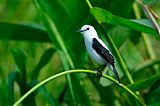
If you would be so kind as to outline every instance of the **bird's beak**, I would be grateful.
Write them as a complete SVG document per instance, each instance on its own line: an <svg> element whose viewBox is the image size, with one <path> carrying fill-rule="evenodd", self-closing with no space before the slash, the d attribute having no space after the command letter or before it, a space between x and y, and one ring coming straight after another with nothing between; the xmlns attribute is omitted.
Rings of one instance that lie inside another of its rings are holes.
<svg viewBox="0 0 160 106"><path fill-rule="evenodd" d="M77 30L79 31L75 31L78 32L84 32L84 30Z"/></svg>

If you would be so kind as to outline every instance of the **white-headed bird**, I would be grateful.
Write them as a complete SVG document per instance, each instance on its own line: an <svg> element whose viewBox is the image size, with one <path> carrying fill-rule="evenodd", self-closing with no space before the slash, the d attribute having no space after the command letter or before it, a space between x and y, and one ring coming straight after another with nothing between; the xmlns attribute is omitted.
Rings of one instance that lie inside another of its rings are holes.
<svg viewBox="0 0 160 106"><path fill-rule="evenodd" d="M114 72L120 84L120 81L118 73L115 67L115 63L114 58L108 48L103 41L99 38L97 33L95 29L90 25L85 25L78 31L76 32L80 32L82 33L84 37L85 43L86 48L92 60L96 62L96 63L100 65L96 70L97 70L97 74L100 78L102 76L102 72L101 72L106 66Z"/></svg>

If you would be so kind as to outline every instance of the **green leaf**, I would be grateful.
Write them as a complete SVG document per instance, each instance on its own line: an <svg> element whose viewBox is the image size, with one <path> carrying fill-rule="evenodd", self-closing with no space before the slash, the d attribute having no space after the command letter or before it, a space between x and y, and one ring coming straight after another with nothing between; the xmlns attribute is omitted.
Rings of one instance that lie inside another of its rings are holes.
<svg viewBox="0 0 160 106"><path fill-rule="evenodd" d="M72 68L75 67L82 67L86 60L82 58L85 56L85 50L84 46L82 46L84 42L81 36L77 33L74 31L78 30L79 25L81 25L82 24L84 20L80 17L87 18L87 17L89 13L89 9L87 12L87 6L85 3L85 1L78 0L64 1L63 2L55 0L54 1L46 0L45 1L41 0L34 0L35 3L43 18L44 24L49 34L49 36L52 42L55 47L56 48L63 51L65 54ZM71 39L75 39L71 41ZM65 16L65 20L64 18ZM73 64L74 62L74 66Z"/></svg>
<svg viewBox="0 0 160 106"><path fill-rule="evenodd" d="M35 0L43 11L48 15L49 15L54 22L58 30L61 34L65 40L70 38L74 36L70 35L66 35L66 33L69 31L76 31L72 29L78 28L77 27L76 24L77 26L80 22L82 25L82 22L86 20L83 19L86 19L88 16L89 11L85 1L78 0L74 0L66 1L66 0L62 2L63 1L56 0L52 1L48 0L42 1L44 0L37 0L37 1ZM65 20L64 18L65 16Z"/></svg>
<svg viewBox="0 0 160 106"><path fill-rule="evenodd" d="M12 52L13 56L18 68L19 68L20 72L20 76L22 81L21 84L21 86L24 86L26 83L26 59L25 55L22 50L17 48L18 49L12 49Z"/></svg>
<svg viewBox="0 0 160 106"><path fill-rule="evenodd" d="M115 97L114 92L113 94L113 90L111 86L112 85L105 87L103 87L99 82L97 79L98 78L93 75L89 75L90 79L94 86L97 90L99 92L102 102L106 104L107 105L113 105L116 98Z"/></svg>
<svg viewBox="0 0 160 106"><path fill-rule="evenodd" d="M132 12L132 8L133 4L135 1L136 0L128 0L130 1L126 0L113 0L115 1L111 0L90 0L91 4L95 7L99 7L107 10L114 14L119 16L124 17L130 18L132 15L131 16Z"/></svg>
<svg viewBox="0 0 160 106"><path fill-rule="evenodd" d="M158 79L151 87L149 93L151 93L155 90L160 86L160 79Z"/></svg>
<svg viewBox="0 0 160 106"><path fill-rule="evenodd" d="M17 76L18 72L11 72L10 74L9 72L8 79L8 84L7 82L8 88L8 93L7 91L8 95L8 99L9 105L12 105L13 104L15 99L14 98L14 83ZM19 78L19 80L20 80L20 79Z"/></svg>
<svg viewBox="0 0 160 106"><path fill-rule="evenodd" d="M138 49L134 46L130 40L126 40L124 44L123 45L122 47L121 45L121 54L127 66L130 70L133 70L137 65L143 61L143 58L141 54Z"/></svg>
<svg viewBox="0 0 160 106"><path fill-rule="evenodd" d="M44 96L47 102L48 101L51 105L52 106L60 106L60 104L58 102L47 89L43 86L41 86L38 90L38 92Z"/></svg>
<svg viewBox="0 0 160 106"><path fill-rule="evenodd" d="M32 80L38 79L37 78L39 74L41 69L49 62L52 57L52 56L55 52L56 50L54 48L50 48L46 50L43 54L40 60L39 61L39 62L34 69L32 73Z"/></svg>
<svg viewBox="0 0 160 106"><path fill-rule="evenodd" d="M16 80L21 80L20 89L21 96L22 95L23 95L31 88L25 83L27 83L27 79L25 78L27 78L26 73L26 65L25 67L26 63L26 59L25 55L22 50L17 48L18 49L12 49L12 53L15 61L20 71L20 78ZM35 97L33 93L32 95L31 95L27 98L26 98L22 104L25 106L28 105L35 105Z"/></svg>
<svg viewBox="0 0 160 106"><path fill-rule="evenodd" d="M58 102L52 95L45 87L43 84L40 88L38 88L36 93L34 94L40 93L46 100L51 106L60 106L60 104ZM33 87L39 83L37 80L33 80L29 85L31 86L29 87Z"/></svg>
<svg viewBox="0 0 160 106"><path fill-rule="evenodd" d="M145 69L151 67L156 64L160 64L160 58L156 58L156 59L145 60L147 61L140 63L142 64L137 64L137 65L134 70L136 70L133 72L138 73L140 71Z"/></svg>
<svg viewBox="0 0 160 106"><path fill-rule="evenodd" d="M117 48L120 48L125 41L130 37L128 36L132 36L132 31L128 28L120 26L117 26L115 27L110 30L109 29L109 34L110 34ZM119 35L121 36L116 36Z"/></svg>
<svg viewBox="0 0 160 106"><path fill-rule="evenodd" d="M81 41L75 32L75 29L73 29L73 25L75 25L75 23L74 21L79 21L75 18L79 18L80 20L80 17L78 17L74 16L74 14L78 14L80 16L79 9L82 13L82 10L77 8L77 10L72 7L79 6L82 4L82 0L81 2L76 0L75 2L74 0L72 1L77 3L73 4L67 1L62 2L58 1L52 1L34 0L35 3L41 14L43 18L44 23L47 29L51 40L54 45L58 50L63 51L64 54L66 58L67 62L72 69L76 68L74 63L77 63L77 67L78 65L80 67L84 60L83 58L79 58L82 54L79 50L83 51L84 47L81 46L79 42L81 42ZM85 100L78 95L82 95L87 98L87 95L83 88L80 84L80 80L78 80L77 76L73 75L72 75L68 77L69 81L70 90L75 103L77 104L77 103L89 105L89 101L90 100L86 99ZM69 54L73 51L75 51L72 55ZM72 39L74 38L73 42L71 42L71 38ZM70 9L70 14L69 12L67 9ZM74 17L74 20L73 20L70 18ZM57 6L59 6L58 10L57 7ZM76 49L77 50L79 51L77 53ZM77 92L77 91L81 91L82 92ZM77 58L78 56L79 60ZM61 60L64 61L64 60L65 59ZM64 19L65 16L65 21ZM76 89L81 89L79 90Z"/></svg>
<svg viewBox="0 0 160 106"><path fill-rule="evenodd" d="M95 18L96 20L101 22L104 23L110 23L110 24L122 26L130 28L134 30L146 33L151 35L156 36L158 35L158 32L154 29L145 25L135 22L131 21L131 20L116 16L111 13L106 10L96 7L95 7L91 9L91 13Z"/></svg>
<svg viewBox="0 0 160 106"><path fill-rule="evenodd" d="M150 20L148 19L132 19L131 21L141 24L154 29L154 28Z"/></svg>
<svg viewBox="0 0 160 106"><path fill-rule="evenodd" d="M80 80L78 78L76 74L70 74L66 76L68 84L72 97L73 101L72 102L73 104L71 105L82 105L91 106L91 104L86 91L85 91L83 86L80 84ZM60 56L63 66L65 70L69 70L69 67L68 62L64 54L64 53L59 51Z"/></svg>
<svg viewBox="0 0 160 106"><path fill-rule="evenodd" d="M70 68L67 60L64 53L60 51L58 51L60 57L64 70L69 70L69 68Z"/></svg>
<svg viewBox="0 0 160 106"><path fill-rule="evenodd" d="M159 1L157 0L142 0L144 4L151 5L152 4L153 5L157 3L159 3Z"/></svg>
<svg viewBox="0 0 160 106"><path fill-rule="evenodd" d="M72 92L74 93L75 101L75 105L79 105L78 104L82 105L91 106L91 105L90 101L88 97L90 97L86 94L88 93L84 90L84 87L80 84L80 80L77 78L76 74L72 74L71 76L70 74L71 79L70 82L72 85L72 89L73 91Z"/></svg>
<svg viewBox="0 0 160 106"><path fill-rule="evenodd" d="M151 76L147 78L140 81L138 81L133 84L128 85L128 86L131 90L136 91L143 90L150 87L159 79L160 79L160 74L156 74L156 75Z"/></svg>
<svg viewBox="0 0 160 106"><path fill-rule="evenodd" d="M44 29L44 28L38 26L40 25L32 24L17 24L4 22L0 22L0 39L5 39L20 40L33 41L46 42L50 42L50 40L48 36L48 35Z"/></svg>
<svg viewBox="0 0 160 106"><path fill-rule="evenodd" d="M108 10L112 13L119 16L123 17L127 17L127 18L131 17L132 12L132 8L134 7L132 7L134 2L136 1L134 0L128 0L130 1L126 0L119 0L111 1L109 0L110 4L111 5L104 6L108 9L105 10Z"/></svg>
<svg viewBox="0 0 160 106"><path fill-rule="evenodd" d="M159 106L160 104L159 99L160 101L160 86L152 92L148 94L146 98L146 102L148 106Z"/></svg>

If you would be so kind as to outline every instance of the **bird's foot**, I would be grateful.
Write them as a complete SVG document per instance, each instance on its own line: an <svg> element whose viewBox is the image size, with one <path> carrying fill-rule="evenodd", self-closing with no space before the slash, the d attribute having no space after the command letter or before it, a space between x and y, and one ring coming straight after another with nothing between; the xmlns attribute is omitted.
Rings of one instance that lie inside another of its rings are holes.
<svg viewBox="0 0 160 106"><path fill-rule="evenodd" d="M102 72L97 69L96 68L97 73L96 76L100 79L102 76Z"/></svg>

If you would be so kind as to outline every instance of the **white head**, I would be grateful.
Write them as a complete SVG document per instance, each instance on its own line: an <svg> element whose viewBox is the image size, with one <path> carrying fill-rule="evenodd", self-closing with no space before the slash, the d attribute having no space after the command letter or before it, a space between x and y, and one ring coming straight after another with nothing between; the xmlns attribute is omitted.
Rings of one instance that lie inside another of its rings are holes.
<svg viewBox="0 0 160 106"><path fill-rule="evenodd" d="M89 38L91 39L92 38L97 38L98 36L96 31L93 26L89 25L86 25L82 26L80 30L77 32L81 32L86 40L86 38Z"/></svg>

